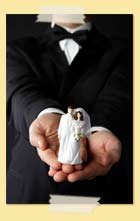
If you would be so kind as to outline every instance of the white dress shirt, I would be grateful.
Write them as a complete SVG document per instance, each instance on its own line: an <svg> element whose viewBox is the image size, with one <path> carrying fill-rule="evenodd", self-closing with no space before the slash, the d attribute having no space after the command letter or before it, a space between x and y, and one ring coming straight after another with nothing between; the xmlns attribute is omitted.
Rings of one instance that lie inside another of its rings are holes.
<svg viewBox="0 0 140 221"><path fill-rule="evenodd" d="M81 48L81 46L76 42L72 39L68 38L68 39L61 40L59 41L59 45L62 51L64 51L65 54L69 65L71 65L72 62L75 57ZM73 29L63 26L63 28L67 31L71 33L73 33L80 30L86 30L90 31L91 29L91 23L89 22L86 23ZM52 113L65 114L62 110L55 108L51 107L53 108L47 108L43 110L39 113L38 117L44 114L48 113ZM93 126L90 130L90 132L101 131L109 131L108 129L101 126ZM53 29L54 24L53 22L51 26Z"/></svg>

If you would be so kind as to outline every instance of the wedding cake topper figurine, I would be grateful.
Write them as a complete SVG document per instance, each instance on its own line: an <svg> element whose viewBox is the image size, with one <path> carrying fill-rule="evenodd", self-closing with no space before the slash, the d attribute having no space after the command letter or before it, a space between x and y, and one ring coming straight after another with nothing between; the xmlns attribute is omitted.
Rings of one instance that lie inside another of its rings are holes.
<svg viewBox="0 0 140 221"><path fill-rule="evenodd" d="M58 157L58 161L64 164L70 164L72 165L81 164L83 161L80 151L80 144L81 140L88 136L88 131L91 126L90 123L90 119L88 115L84 109L82 108L73 109L72 107L68 107L68 113L64 114L61 118L58 130L58 136L60 145L59 148Z"/></svg>

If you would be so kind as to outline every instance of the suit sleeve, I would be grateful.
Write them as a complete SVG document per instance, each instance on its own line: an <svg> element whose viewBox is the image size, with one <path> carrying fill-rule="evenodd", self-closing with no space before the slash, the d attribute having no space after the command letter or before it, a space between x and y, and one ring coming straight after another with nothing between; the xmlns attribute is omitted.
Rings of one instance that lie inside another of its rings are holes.
<svg viewBox="0 0 140 221"><path fill-rule="evenodd" d="M13 124L17 131L27 138L28 138L28 128L32 122L43 109L50 107L58 108L59 109L63 109L61 105L55 100L51 98L50 91L49 89L47 97L47 88L44 90L42 86L30 65L30 61L23 50L19 50L19 48L11 46L7 46L7 119L9 124Z"/></svg>
<svg viewBox="0 0 140 221"><path fill-rule="evenodd" d="M92 125L95 126L101 126L107 128L113 132L120 138L126 136L126 134L130 133L130 129L132 125L131 118L132 120L132 65L132 61L131 57L132 53L130 49L126 48L121 53L118 60L117 61L112 70L111 74L107 80L103 88L100 92L96 100L94 107L92 118Z"/></svg>

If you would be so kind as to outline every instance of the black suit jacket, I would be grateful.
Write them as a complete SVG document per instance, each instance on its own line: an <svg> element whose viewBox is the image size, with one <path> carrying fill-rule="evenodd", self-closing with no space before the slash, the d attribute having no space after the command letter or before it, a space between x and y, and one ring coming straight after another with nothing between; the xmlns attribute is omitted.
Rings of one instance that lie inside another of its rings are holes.
<svg viewBox="0 0 140 221"><path fill-rule="evenodd" d="M75 107L83 107L89 114L91 118L92 126L102 126L108 128L122 140L130 133L131 117L131 98L132 92L131 87L132 83L131 80L132 66L131 51L127 44L119 39L112 39L108 38L102 34L93 26L90 32L87 40L79 52L70 66L69 67L64 53L60 48L58 42L53 42L55 37L50 27L47 30L43 35L36 38L34 37L29 37L17 40L11 43L7 46L7 105L8 123L14 127L18 135L15 146L17 149L23 146L30 146L28 139L29 135L28 129L32 122L42 110L49 107L53 107L61 109L65 111L68 105L71 105ZM15 158L15 162L19 161Z"/></svg>
<svg viewBox="0 0 140 221"><path fill-rule="evenodd" d="M7 48L7 94L8 104L7 102L8 118L9 122L13 123L16 130L20 132L22 136L28 136L28 128L33 120L36 118L39 112L48 107L56 107L65 110L68 105L85 108L90 115L91 116L92 126L104 126L111 130L116 134L125 133L126 128L128 128L130 105L130 99L131 91L130 87L131 83L131 64L130 51L124 42L117 40L110 40L97 31L94 25L85 44L69 67L65 56L59 47L58 43L51 43L54 36L50 27L44 35L38 38L31 37L18 40L10 44Z"/></svg>

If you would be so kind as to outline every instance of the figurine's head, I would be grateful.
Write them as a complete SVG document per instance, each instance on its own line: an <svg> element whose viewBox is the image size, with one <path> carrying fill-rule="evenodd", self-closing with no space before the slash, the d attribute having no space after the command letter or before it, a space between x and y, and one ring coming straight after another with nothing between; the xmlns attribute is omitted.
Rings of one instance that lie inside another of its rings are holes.
<svg viewBox="0 0 140 221"><path fill-rule="evenodd" d="M77 111L75 114L75 118L74 116L75 120L79 120L83 121L83 113L81 111Z"/></svg>
<svg viewBox="0 0 140 221"><path fill-rule="evenodd" d="M67 112L72 115L73 113L73 108L70 106L68 106Z"/></svg>

